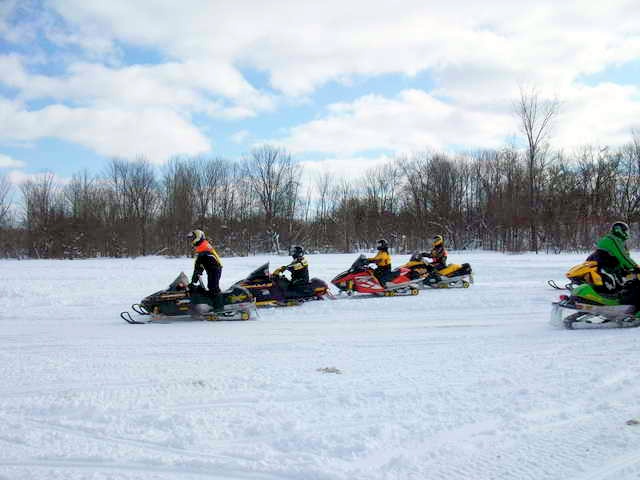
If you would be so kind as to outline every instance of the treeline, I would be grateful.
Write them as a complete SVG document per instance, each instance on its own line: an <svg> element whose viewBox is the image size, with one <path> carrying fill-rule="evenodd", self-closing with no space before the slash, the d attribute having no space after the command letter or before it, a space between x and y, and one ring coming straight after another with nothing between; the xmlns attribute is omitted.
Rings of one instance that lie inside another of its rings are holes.
<svg viewBox="0 0 640 480"><path fill-rule="evenodd" d="M303 170L286 151L269 145L255 149L241 161L195 158L174 159L161 169L142 159L137 161L111 160L102 174L78 173L66 185L59 185L52 174L45 174L21 184L13 198L6 178L0 180L0 253L1 257L62 258L137 256L158 253L173 255L187 254L190 248L184 235L193 228L202 228L224 255L243 255L286 250L292 244L303 244L308 251L347 252L373 247L377 238L385 237L398 253L427 248L434 234L443 234L451 248L476 248L507 251L546 251L587 250L612 221L620 219L635 224L640 217L640 139L635 135L632 142L617 149L584 148L571 154L538 151L532 159L530 152L509 148L456 155L427 152L397 159L351 180L330 172L313 176Z"/></svg>

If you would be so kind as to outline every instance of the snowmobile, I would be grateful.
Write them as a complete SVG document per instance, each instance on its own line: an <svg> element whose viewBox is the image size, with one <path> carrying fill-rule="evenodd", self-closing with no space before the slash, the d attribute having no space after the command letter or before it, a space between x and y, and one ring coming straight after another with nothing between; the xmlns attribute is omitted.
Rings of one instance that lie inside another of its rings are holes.
<svg viewBox="0 0 640 480"><path fill-rule="evenodd" d="M310 300L322 300L326 295L330 295L328 284L323 280L316 278L311 278L309 283L305 288L294 290L290 289L290 281L282 274L271 273L267 262L249 274L246 278L235 283L234 286L240 287L246 289L255 299L256 306L260 307L265 306L294 306Z"/></svg>
<svg viewBox="0 0 640 480"><path fill-rule="evenodd" d="M375 276L374 270L369 267L369 261L365 255L360 255L348 270L337 275L331 282L343 292L350 296L355 292L383 296L418 295L419 290L416 286L417 283L421 282L421 278L411 278L409 269L403 267L393 270L383 286Z"/></svg>
<svg viewBox="0 0 640 480"><path fill-rule="evenodd" d="M451 264L443 269L438 270L430 263L425 261L423 256L419 253L414 253L408 262L399 268L405 268L410 270L409 276L413 279L419 279L423 280L417 285L421 288L468 288L473 282L472 270L469 263L460 264Z"/></svg>
<svg viewBox="0 0 640 480"><path fill-rule="evenodd" d="M251 316L251 312L255 307L251 294L245 289L235 285L221 293L223 306L216 307L214 300L201 284L194 290L188 290L189 279L182 271L179 276L171 283L167 289L156 292L146 297L138 304L134 304L130 307L145 320L135 320L128 311L122 312L119 317L131 324L158 323L169 322L175 320L205 320L209 321L228 320L248 320Z"/></svg>
<svg viewBox="0 0 640 480"><path fill-rule="evenodd" d="M598 272L598 265L596 261L586 261L570 268L566 275L566 276L570 281L562 287L557 284L554 280L548 280L548 285L555 289L562 290L571 290L577 286L587 283L592 284L594 283L594 278L600 275Z"/></svg>
<svg viewBox="0 0 640 480"><path fill-rule="evenodd" d="M576 286L571 290L570 295L561 295L559 301L552 303L551 323L556 326L563 326L568 329L587 328L616 327L620 328L640 326L640 312L633 303L633 299L637 294L640 283L636 280L632 280L623 287L622 291L616 294L605 294L597 292L592 285L585 283Z"/></svg>

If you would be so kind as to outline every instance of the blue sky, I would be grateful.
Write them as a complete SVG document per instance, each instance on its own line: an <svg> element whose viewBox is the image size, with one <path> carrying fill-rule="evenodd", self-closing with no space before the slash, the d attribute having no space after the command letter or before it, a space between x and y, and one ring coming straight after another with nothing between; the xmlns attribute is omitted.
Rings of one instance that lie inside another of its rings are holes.
<svg viewBox="0 0 640 480"><path fill-rule="evenodd" d="M614 145L630 141L632 130L640 127L640 7L635 1L608 1L606 7L592 2L553 2L459 1L445 3L405 0L397 2L345 1L305 2L240 0L236 2L169 1L5 0L0 3L0 171L17 184L37 172L52 171L62 180L83 169L99 173L109 158L146 158L160 166L173 156L219 156L237 159L259 143L273 143L287 149L310 170L331 171L346 163L354 175L399 154L425 150L459 150L500 147L520 132L512 109L521 87L537 89L541 99L560 99L562 106L550 138L552 146L565 149L587 144Z"/></svg>

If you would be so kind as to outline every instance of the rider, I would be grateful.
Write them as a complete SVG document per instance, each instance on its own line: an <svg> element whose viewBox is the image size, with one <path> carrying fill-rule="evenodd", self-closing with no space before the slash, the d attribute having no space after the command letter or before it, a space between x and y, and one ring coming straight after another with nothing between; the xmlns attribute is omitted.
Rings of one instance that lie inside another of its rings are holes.
<svg viewBox="0 0 640 480"><path fill-rule="evenodd" d="M292 293L302 294L309 283L309 277L308 262L304 256L305 252L303 247L298 245L290 247L290 254L294 260L290 264L280 267L274 271L274 275L278 275L285 271L289 271L291 274L291 280L287 289Z"/></svg>
<svg viewBox="0 0 640 480"><path fill-rule="evenodd" d="M391 271L391 257L388 251L388 242L384 239L379 239L377 242L377 247L378 253L374 257L365 259L370 263L375 263L377 267L373 273L383 287L386 280L390 275Z"/></svg>
<svg viewBox="0 0 640 480"><path fill-rule="evenodd" d="M438 283L441 279L441 277L437 271L445 269L448 254L445 248L443 235L436 235L432 241L432 248L430 252L421 252L420 256L431 258L432 262L428 264L429 272L429 281L432 283Z"/></svg>
<svg viewBox="0 0 640 480"><path fill-rule="evenodd" d="M630 235L630 227L624 222L620 221L616 221L611 227L610 231L606 234L597 242L595 251L587 259L587 261L595 261L601 278L592 277L593 285L598 289L608 292L614 292L621 289L623 283L622 278L631 273L639 273L640 269L634 260L632 259L626 246L626 242Z"/></svg>
<svg viewBox="0 0 640 480"><path fill-rule="evenodd" d="M431 265L437 270L441 270L446 268L446 263L448 254L445 248L444 243L444 239L442 235L436 235L432 241L432 248L430 252L422 252L422 256L432 259Z"/></svg>
<svg viewBox="0 0 640 480"><path fill-rule="evenodd" d="M222 307L222 297L220 294L219 282L222 270L222 263L218 254L206 239L205 233L201 230L196 229L190 232L187 236L191 241L194 251L196 255L193 274L189 288L190 291L196 291L198 282L204 270L207 274L207 280L208 294L214 301L214 307Z"/></svg>

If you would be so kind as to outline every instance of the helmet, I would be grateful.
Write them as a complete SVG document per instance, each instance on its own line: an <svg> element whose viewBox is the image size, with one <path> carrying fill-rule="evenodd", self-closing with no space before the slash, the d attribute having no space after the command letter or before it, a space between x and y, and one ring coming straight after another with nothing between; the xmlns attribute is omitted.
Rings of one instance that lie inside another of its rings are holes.
<svg viewBox="0 0 640 480"><path fill-rule="evenodd" d="M289 253L295 260L304 256L305 252L303 247L298 245L297 245L290 247Z"/></svg>
<svg viewBox="0 0 640 480"><path fill-rule="evenodd" d="M384 250L388 249L388 243L386 239L379 239L377 242L377 249L380 250Z"/></svg>
<svg viewBox="0 0 640 480"><path fill-rule="evenodd" d="M196 246L206 239L205 234L202 230L197 229L192 231L186 236L190 239L193 246Z"/></svg>
<svg viewBox="0 0 640 480"><path fill-rule="evenodd" d="M444 241L444 240L443 236L439 235L437 235L433 237L432 246L435 247L442 245L443 245Z"/></svg>
<svg viewBox="0 0 640 480"><path fill-rule="evenodd" d="M618 221L612 224L611 233L616 236L623 240L627 240L630 235L630 229L627 223L620 221Z"/></svg>

